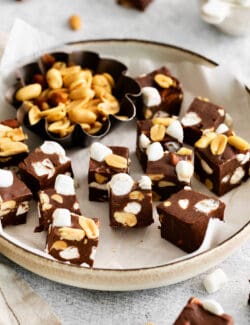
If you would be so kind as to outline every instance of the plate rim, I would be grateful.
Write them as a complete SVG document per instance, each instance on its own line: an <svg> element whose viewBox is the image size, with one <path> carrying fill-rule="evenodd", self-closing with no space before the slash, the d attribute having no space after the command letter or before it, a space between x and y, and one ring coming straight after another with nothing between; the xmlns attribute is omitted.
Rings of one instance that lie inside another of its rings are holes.
<svg viewBox="0 0 250 325"><path fill-rule="evenodd" d="M155 266L137 268L121 269L99 268L93 268L91 269L69 264L56 260L47 258L25 248L6 238L2 232L0 234L0 251L1 253L15 262L15 256L24 253L30 255L31 259L40 260L52 268L60 266L68 272L70 273L70 270L81 270L82 274L88 274L93 276L93 272L97 274L104 274L104 277L107 281L107 276L110 275L109 279L110 281L113 275L125 275L129 274L134 275L139 272L147 274L151 271L154 273L159 270L163 271L174 266L186 265L201 259L206 255L211 254L213 255L214 251L224 249L225 247L226 253L218 259L221 261L233 253L233 251L243 244L250 236L250 220L235 233L215 247L207 250L196 255L188 257L182 260L175 261ZM179 52L183 52L200 59L214 67L219 66L218 63L194 51L171 44L143 39L129 38L105 38L103 39L94 39L80 40L64 44L64 46L72 46L89 44L108 43L133 43L153 45L176 50ZM102 289L91 283L89 285L83 282L83 286L72 284L72 281L55 278L50 274L45 275L40 272L34 271L34 267L25 265L19 261L19 265L35 273L58 282L84 288L100 290L113 290L113 288L108 284ZM134 290L148 288L154 288L165 284L156 285L155 282L153 285L147 284L148 285L138 287L134 284L130 284L127 289L121 284L121 288L117 288L117 284L114 289L115 290ZM163 277L159 282L168 283L169 284L179 282L178 280L173 282L169 281ZM227 250L227 246L233 241L238 243L233 246L231 250ZM199 271L188 277L189 278L203 272ZM245 86L246 92L250 95L249 87ZM14 246L16 252L11 252ZM210 265L207 269L214 265ZM5 253L2 252L3 249Z"/></svg>

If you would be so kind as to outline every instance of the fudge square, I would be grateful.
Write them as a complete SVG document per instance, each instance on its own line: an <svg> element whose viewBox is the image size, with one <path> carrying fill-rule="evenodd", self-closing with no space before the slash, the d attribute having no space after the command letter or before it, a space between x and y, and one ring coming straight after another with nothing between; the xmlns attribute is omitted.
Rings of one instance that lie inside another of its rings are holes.
<svg viewBox="0 0 250 325"><path fill-rule="evenodd" d="M92 267L93 266L96 249L98 245L99 233L99 222L97 218L88 218L84 216L75 214L69 211L68 209L58 208L53 212L53 221L49 228L47 236L47 243L45 251L58 260L66 262L70 264L75 264L88 267Z"/></svg>
<svg viewBox="0 0 250 325"><path fill-rule="evenodd" d="M74 180L70 176L62 174L58 174L56 178L54 187L47 189L39 191L38 193L39 225L35 230L38 231L48 230L49 225L52 223L52 219L53 213L56 209L60 208L64 208L69 210L74 213L81 215L80 206L75 193Z"/></svg>
<svg viewBox="0 0 250 325"><path fill-rule="evenodd" d="M28 138L19 123L16 119L9 119L0 122L0 167L4 167L17 164L23 159L27 156L29 150L28 146L23 142Z"/></svg>
<svg viewBox="0 0 250 325"><path fill-rule="evenodd" d="M15 225L22 224L26 222L26 216L29 209L29 202L32 197L32 193L28 188L16 175L13 171L8 170L0 169L0 219L3 227L10 225Z"/></svg>
<svg viewBox="0 0 250 325"><path fill-rule="evenodd" d="M240 137L235 135L227 136L224 134L216 134L211 132L204 135L195 143L195 172L200 181L204 183L208 188L210 190L220 196L226 193L232 189L238 186L249 177L249 172L250 144Z"/></svg>
<svg viewBox="0 0 250 325"><path fill-rule="evenodd" d="M136 153L138 158L141 164L144 171L146 171L147 165L147 155L146 150L149 145L155 142L160 142L164 149L171 152L175 152L179 150L182 146L183 138L183 129L180 123L177 119L168 117L160 117L149 120L141 120L137 121L137 130Z"/></svg>
<svg viewBox="0 0 250 325"><path fill-rule="evenodd" d="M128 7L132 7L142 11L144 11L147 7L153 0L117 0L117 3L124 6Z"/></svg>
<svg viewBox="0 0 250 325"><path fill-rule="evenodd" d="M157 206L157 211L159 215L159 219L161 224L161 237L169 241L183 250L190 253L198 249L203 242L208 224L210 218L217 218L223 221L224 215L225 204L217 199L192 190L190 188L186 188L172 195L169 199L162 202Z"/></svg>
<svg viewBox="0 0 250 325"><path fill-rule="evenodd" d="M192 158L192 150L182 147L176 152L164 151L162 146L159 142L155 142L147 146L146 153L147 156L145 165L146 165L145 171L146 175L150 177L152 184L153 199L157 201L164 200L174 193L180 190L190 184L192 175L193 177L194 168Z"/></svg>
<svg viewBox="0 0 250 325"><path fill-rule="evenodd" d="M65 150L57 142L51 141L45 141L41 146L37 148L32 152L18 165L20 170L21 175L26 184L33 190L31 191L37 192L40 190L53 187L57 175L67 173L72 175L71 162L70 158L66 156Z"/></svg>
<svg viewBox="0 0 250 325"><path fill-rule="evenodd" d="M213 131L217 133L224 133L229 131L229 127L232 124L230 114L226 113L224 108L215 104L206 99L207 98L196 97L193 101L181 121L183 126L184 132L184 142L193 145L202 135L208 131Z"/></svg>
<svg viewBox="0 0 250 325"><path fill-rule="evenodd" d="M233 318L225 313L221 305L216 301L211 299L207 300L201 301L195 297L193 297L188 300L187 304L182 311L174 323L174 325L185 325L189 324L196 325L233 325L234 323Z"/></svg>
<svg viewBox="0 0 250 325"><path fill-rule="evenodd" d="M142 95L140 99L137 104L137 113L138 119L150 119L157 116L170 116L179 114L183 98L183 91L182 86L178 79L173 76L169 70L165 67L162 67L147 74L137 77L136 80L141 87Z"/></svg>
<svg viewBox="0 0 250 325"><path fill-rule="evenodd" d="M146 176L142 176L138 182L135 182L130 175L124 173L120 173L113 176L109 184L110 192L109 200L110 218L110 226L114 228L131 228L144 227L148 226L154 222L152 212L152 199L151 182L150 178Z"/></svg>
<svg viewBox="0 0 250 325"><path fill-rule="evenodd" d="M129 169L129 149L125 147L114 146L108 147L98 142L96 142L91 145L90 150L90 156L88 176L89 194L89 200L102 202L108 200L108 187L107 185L113 175L117 173L128 173Z"/></svg>

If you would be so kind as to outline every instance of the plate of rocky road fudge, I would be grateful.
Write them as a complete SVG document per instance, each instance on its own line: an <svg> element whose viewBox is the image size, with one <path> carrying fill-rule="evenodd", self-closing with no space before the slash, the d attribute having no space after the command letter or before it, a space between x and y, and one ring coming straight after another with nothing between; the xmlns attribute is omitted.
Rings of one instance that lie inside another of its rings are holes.
<svg viewBox="0 0 250 325"><path fill-rule="evenodd" d="M248 238L250 233L248 199L250 191L249 171L250 165L250 95L248 90L226 70L210 60L190 51L164 44L135 40L96 40L70 44L42 55L13 71L2 82L2 96L8 100L1 106L0 140L0 251L18 264L44 277L73 286L101 290L132 290L156 287L178 282L196 275L219 263Z"/></svg>

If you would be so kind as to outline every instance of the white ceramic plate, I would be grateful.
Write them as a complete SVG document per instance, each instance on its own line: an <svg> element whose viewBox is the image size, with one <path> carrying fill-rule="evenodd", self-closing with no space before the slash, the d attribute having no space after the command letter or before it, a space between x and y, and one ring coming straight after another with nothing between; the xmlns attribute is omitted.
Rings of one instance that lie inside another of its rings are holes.
<svg viewBox="0 0 250 325"><path fill-rule="evenodd" d="M220 238L207 251L191 256L186 254L166 241L160 238L157 216L155 224L146 229L127 232L111 230L108 225L107 210L107 203L89 203L87 199L87 189L86 176L88 160L86 156L86 149L68 151L73 160L73 168L80 185L77 194L80 201L82 211L88 215L101 217L101 236L94 270L62 263L52 259L42 251L45 244L45 234L36 234L32 232L37 222L37 212L29 213L28 224L15 227L6 227L0 238L0 252L20 265L40 275L55 281L79 287L101 290L131 290L151 288L174 283L190 278L204 271L222 261L249 237L250 231L247 197L250 192L250 180L221 199L227 203L227 207L225 219L231 230L222 243ZM63 50L71 51L76 50L89 50L98 52L102 56L119 59L129 67L128 73L132 76L147 72L162 65L167 65L184 84L185 98L183 105L184 109L188 106L190 99L197 95L208 97L213 101L227 107L235 121L235 128L240 130L242 136L250 140L248 128L250 121L250 97L247 90L229 74L216 68L216 63L197 54L183 49L168 45L150 42L134 40L100 40L80 42L68 45ZM133 122L126 126L120 126L103 140L104 144L128 145L134 152L135 146L135 126ZM132 151L132 172L136 177L141 172L133 152ZM200 183L194 181L194 188L209 193ZM36 136L30 134L33 147L39 143Z"/></svg>

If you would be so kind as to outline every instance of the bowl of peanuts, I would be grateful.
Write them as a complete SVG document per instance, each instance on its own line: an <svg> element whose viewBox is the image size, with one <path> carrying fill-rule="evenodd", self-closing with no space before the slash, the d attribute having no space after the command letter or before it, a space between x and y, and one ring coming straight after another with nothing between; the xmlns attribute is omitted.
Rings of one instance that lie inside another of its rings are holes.
<svg viewBox="0 0 250 325"><path fill-rule="evenodd" d="M134 118L136 114L135 102L140 93L140 87L135 80L125 75L127 68L124 64L116 60L107 58L101 58L98 53L86 51L77 51L72 53L58 52L44 54L34 62L25 65L15 70L16 81L7 92L6 98L17 110L17 118L19 122L45 139L50 139L58 142L66 148L78 146L84 147L89 145L93 140L97 140L106 135L117 122L126 122Z"/></svg>

